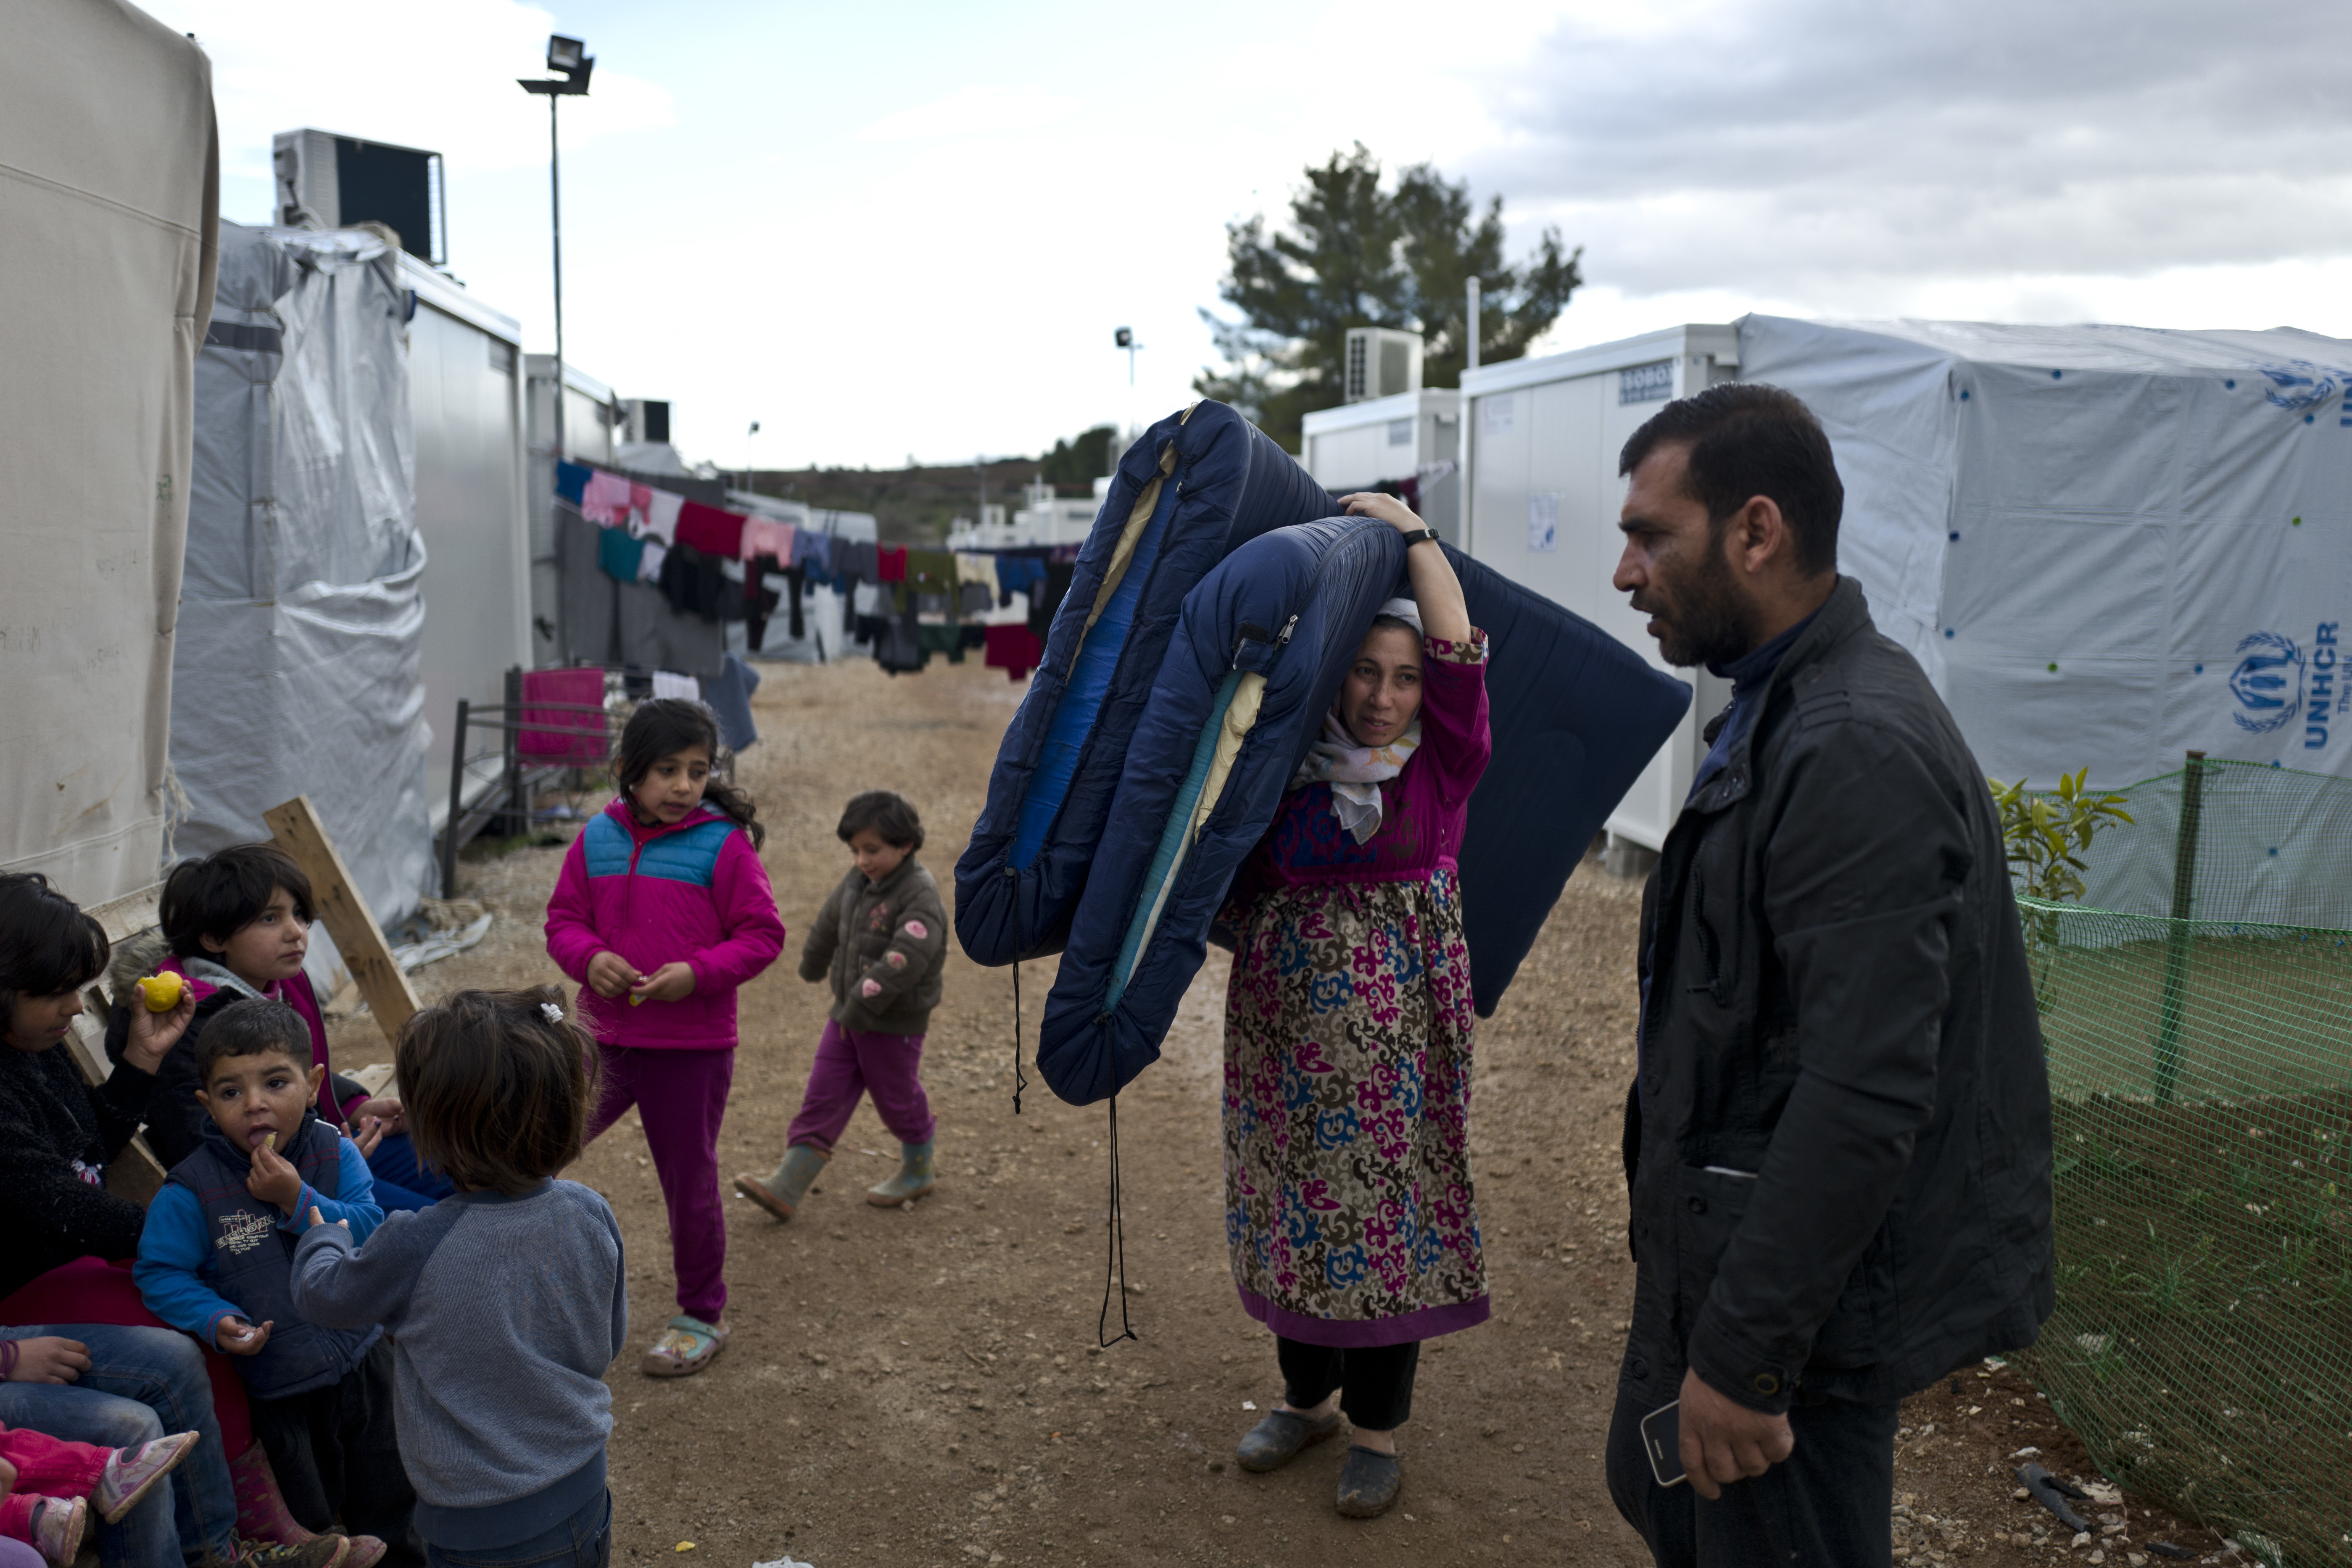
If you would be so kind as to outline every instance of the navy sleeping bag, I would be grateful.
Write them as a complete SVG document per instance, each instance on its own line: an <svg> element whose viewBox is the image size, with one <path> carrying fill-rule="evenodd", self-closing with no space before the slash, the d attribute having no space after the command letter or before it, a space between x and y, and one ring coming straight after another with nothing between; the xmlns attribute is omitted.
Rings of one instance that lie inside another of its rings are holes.
<svg viewBox="0 0 2352 1568"><path fill-rule="evenodd" d="M1193 589L1139 723L1045 1012L1036 1061L1053 1091L1076 1105L1104 1099L1155 1058L1177 1003L1203 960L1209 923L1243 860L1265 832L1292 773L1319 730L1373 616L1399 579L1404 546L1394 527L1373 518L1334 518L1269 531L1238 547Z"/></svg>
<svg viewBox="0 0 2352 1568"><path fill-rule="evenodd" d="M1400 538L1390 525L1356 518L1293 528L1244 545L1194 591L1139 727L1088 888L1077 910L1041 1029L1037 1064L1056 1095L1080 1105L1111 1095L1151 1061L1214 933L1210 924L1243 860L1265 832L1291 776L1311 744L1380 603L1409 592ZM1490 1017L1591 838L1684 715L1691 690L1597 627L1447 546L1473 624L1487 633L1491 763L1472 797L1459 868L1475 1012ZM1298 616L1288 646L1264 640L1291 616ZM1396 563L1367 577L1364 567L1384 558ZM1252 710L1251 675L1264 676Z"/></svg>
<svg viewBox="0 0 2352 1568"><path fill-rule="evenodd" d="M1187 594L1238 542L1289 524L1328 516L1339 509L1297 463L1230 406L1205 400L1158 422L1125 453L1046 639L1044 659L1002 742L986 802L956 871L956 931L966 953L981 964L998 965L1059 951L1104 827L1129 744Z"/></svg>

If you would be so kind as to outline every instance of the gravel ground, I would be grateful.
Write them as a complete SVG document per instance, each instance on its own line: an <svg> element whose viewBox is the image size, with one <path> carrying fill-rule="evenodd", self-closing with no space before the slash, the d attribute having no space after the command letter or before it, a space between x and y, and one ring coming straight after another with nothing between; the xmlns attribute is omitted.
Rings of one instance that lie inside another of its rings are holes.
<svg viewBox="0 0 2352 1568"><path fill-rule="evenodd" d="M1341 1521L1331 1508L1341 1446L1323 1445L1275 1476L1247 1476L1229 1462L1234 1442L1281 1393L1271 1338L1235 1304L1223 1247L1216 1096L1224 960L1213 952L1157 1064L1120 1100L1128 1293L1108 1306L1111 1335L1126 1317L1137 1338L1098 1345L1106 1289L1107 1119L1034 1087L1013 1112L1013 983L951 952L923 1073L939 1117L940 1189L909 1212L868 1206L861 1190L893 1168L896 1144L864 1107L800 1218L785 1226L729 1194L731 1345L706 1374L673 1383L641 1377L633 1351L613 1370L617 1559L712 1559L739 1568L788 1555L825 1568L1053 1563L1638 1564L1648 1555L1610 1504L1599 1465L1632 1286L1617 1139L1634 1014L1633 948L1640 890L1588 865L1574 879L1496 1017L1479 1028L1472 1151L1496 1311L1489 1324L1429 1344L1409 1426L1401 1506L1375 1522ZM831 831L843 802L863 788L898 789L918 805L932 835L921 858L949 886L1002 731L1024 689L996 671L935 662L924 675L892 679L866 661L819 668L767 665L754 710L763 737L739 766L771 829L764 856L792 940L786 959L740 994L741 1048L721 1146L722 1171L768 1170L777 1158L823 1024L825 996L793 973L798 941L848 858ZM1904 1559L2037 1562L2089 1556L2063 1533L2030 1545L2040 1510L2011 1498L2012 1449L2037 1437L2060 1472L2096 1476L2023 1386L1957 1397L1940 1386L1909 1409L1898 1487ZM539 931L562 849L541 846L470 862L461 889L500 917L479 947L416 973L420 994L556 979ZM591 1148L572 1173L612 1201L629 1246L635 1344L646 1343L673 1310L665 1218L641 1134L630 1119ZM389 1051L364 1016L334 1025L339 1063L383 1060ZM1022 971L1029 1023L1053 976L1050 961ZM2127 1539L2169 1523L2128 1508ZM2170 1536L2209 1552L2214 1536Z"/></svg>

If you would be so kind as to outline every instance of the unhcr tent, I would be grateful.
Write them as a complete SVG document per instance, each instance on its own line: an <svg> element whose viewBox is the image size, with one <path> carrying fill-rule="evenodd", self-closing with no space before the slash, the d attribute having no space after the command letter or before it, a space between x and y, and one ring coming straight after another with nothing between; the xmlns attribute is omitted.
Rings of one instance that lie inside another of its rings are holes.
<svg viewBox="0 0 2352 1568"><path fill-rule="evenodd" d="M269 835L260 814L298 794L308 794L370 907L387 924L413 911L434 879L425 764L423 543L417 528L406 331L411 303L394 247L372 232L255 228L222 223L218 305L196 371L194 483L172 706L171 752L188 804L176 850L194 855Z"/></svg>
<svg viewBox="0 0 2352 1568"><path fill-rule="evenodd" d="M2109 788L2178 771L2186 751L2315 773L2352 775L2352 693L2340 659L2352 621L2352 343L2296 331L2178 331L2102 326L2042 327L1918 321L1840 324L1749 315L1738 323L1739 379L1781 385L1801 396L1825 423L1846 489L1839 563L1864 585L1877 626L1919 658L1990 774L2048 787L2078 767Z"/></svg>
<svg viewBox="0 0 2352 1568"><path fill-rule="evenodd" d="M0 652L10 689L0 708L0 869L41 871L87 906L152 883L163 852L170 793L166 742L176 609L189 489L193 361L205 332L214 288L218 157L207 60L191 40L118 0L60 0L11 11L7 50L0 53L0 468L6 491L0 507Z"/></svg>

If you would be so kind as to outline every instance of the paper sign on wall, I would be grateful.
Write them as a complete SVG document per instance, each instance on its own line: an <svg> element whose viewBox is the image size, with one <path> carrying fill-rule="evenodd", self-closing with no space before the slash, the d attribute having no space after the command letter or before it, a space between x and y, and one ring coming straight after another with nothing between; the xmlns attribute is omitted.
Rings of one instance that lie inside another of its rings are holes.
<svg viewBox="0 0 2352 1568"><path fill-rule="evenodd" d="M1513 426L1513 396L1507 395L1486 397L1481 401L1483 434L1493 436L1509 432Z"/></svg>
<svg viewBox="0 0 2352 1568"><path fill-rule="evenodd" d="M1559 495L1554 492L1541 492L1530 496L1528 504L1528 545L1531 552L1548 552L1556 551L1558 533Z"/></svg>

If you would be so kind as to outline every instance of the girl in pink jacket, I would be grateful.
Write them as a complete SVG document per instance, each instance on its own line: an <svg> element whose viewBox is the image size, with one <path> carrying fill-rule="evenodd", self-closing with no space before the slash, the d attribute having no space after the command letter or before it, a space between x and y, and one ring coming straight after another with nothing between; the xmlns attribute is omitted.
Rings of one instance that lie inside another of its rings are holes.
<svg viewBox="0 0 2352 1568"><path fill-rule="evenodd" d="M702 1370L723 1348L725 1233L717 1168L717 1140L732 1077L737 988L767 968L780 954L786 936L758 849L765 838L751 801L712 772L719 749L715 721L701 704L669 698L644 702L625 727L614 764L622 792L572 843L546 917L547 950L560 967L581 986L579 1014L600 1043L603 1095L586 1135L592 1141L635 1105L639 1109L667 1209L679 1310L640 1363L650 1376L684 1376Z"/></svg>

